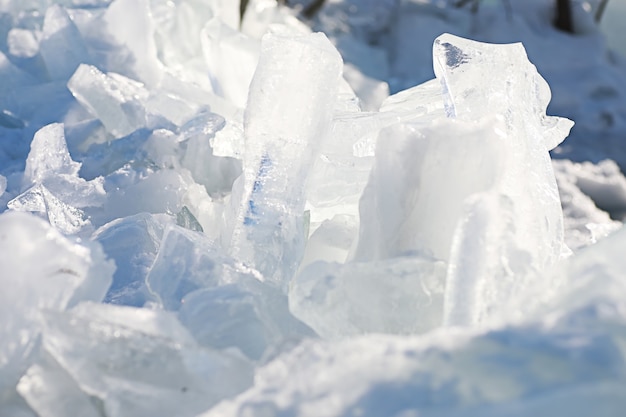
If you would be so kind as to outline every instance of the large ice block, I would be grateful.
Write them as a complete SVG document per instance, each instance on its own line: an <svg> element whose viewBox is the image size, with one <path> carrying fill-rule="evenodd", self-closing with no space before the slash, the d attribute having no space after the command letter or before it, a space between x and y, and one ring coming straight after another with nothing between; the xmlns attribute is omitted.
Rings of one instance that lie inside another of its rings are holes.
<svg viewBox="0 0 626 417"><path fill-rule="evenodd" d="M332 107L336 97L342 66L341 57L323 33L304 36L288 36L269 34L263 38L260 60L251 85L245 117L246 151L244 157L244 174L233 188L232 210L224 236L224 242L234 256L255 267L271 282L284 287L292 276L302 255L304 240L306 236L303 216L305 200L304 188L310 167L318 154L330 124Z"/></svg>
<svg viewBox="0 0 626 417"><path fill-rule="evenodd" d="M403 257L375 262L354 262L343 265L329 262L316 262L305 268L292 282L289 295L290 309L294 315L314 329L321 337L333 339L374 332L403 334L422 333L440 326L442 321L446 268L445 263L424 257Z"/></svg>
<svg viewBox="0 0 626 417"><path fill-rule="evenodd" d="M84 245L68 240L45 222L29 214L9 212L0 215L0 263L2 267L0 282L4 290L0 292L0 315L3 319L0 325L0 392L13 388L22 372L24 372L33 356L40 328L39 313L41 309L63 309L81 300L101 301L108 288L115 267L113 263L105 260L101 250L97 244Z"/></svg>
<svg viewBox="0 0 626 417"><path fill-rule="evenodd" d="M503 45L484 44L445 34L436 40L433 47L436 74L442 85L447 117L468 121L495 116L502 121L496 128L501 139L496 150L488 157L492 165L496 160L501 168L492 186L464 201L464 212L459 218L452 242L446 300L446 324L475 324L496 320L513 295L548 271L569 250L564 246L562 208L548 151L558 144L569 132L573 122L562 118L546 116L545 112L550 96L548 85L529 61L521 44ZM481 244L474 244L478 238Z"/></svg>
<svg viewBox="0 0 626 417"><path fill-rule="evenodd" d="M248 387L252 381L252 370L249 362L242 357L199 347L192 337L171 313L160 311L91 303L84 303L67 312L47 312L44 319L45 325L43 347L77 383L82 391L100 400L105 414L112 417L133 416L195 416L224 397L233 395Z"/></svg>

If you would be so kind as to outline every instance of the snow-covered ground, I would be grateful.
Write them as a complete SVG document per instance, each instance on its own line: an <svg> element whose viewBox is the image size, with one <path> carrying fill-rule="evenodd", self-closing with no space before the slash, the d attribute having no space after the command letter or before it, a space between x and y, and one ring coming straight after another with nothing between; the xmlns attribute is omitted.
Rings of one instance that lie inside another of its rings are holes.
<svg viewBox="0 0 626 417"><path fill-rule="evenodd" d="M250 0L242 22L236 0L0 0L0 417L442 416L621 416L626 408L626 234L621 224L626 209L626 60L617 48L615 18L625 19L624 1L610 0L603 22L609 41L592 17L599 2L573 1L575 35L553 29L552 1L483 1L477 12L435 0L329 0L308 19L297 13L312 2L302 0L290 10L271 0Z"/></svg>

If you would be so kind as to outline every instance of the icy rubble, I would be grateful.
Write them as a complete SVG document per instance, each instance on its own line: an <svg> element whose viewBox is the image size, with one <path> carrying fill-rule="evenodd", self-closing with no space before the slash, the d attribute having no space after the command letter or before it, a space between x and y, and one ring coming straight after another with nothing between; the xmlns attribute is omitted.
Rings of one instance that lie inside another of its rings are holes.
<svg viewBox="0 0 626 417"><path fill-rule="evenodd" d="M10 43L0 45L0 135L21 147L1 146L0 200L9 210L0 215L1 277L6 289L0 296L0 415L83 416L373 415L552 415L565 404L570 415L614 415L623 408L625 314L621 231L577 253L569 251L589 245L620 227L586 197L599 201L618 190L618 199L605 198L607 210L621 211L626 180L610 162L585 168L563 161L551 163L548 152L567 136L572 122L545 114L551 92L520 44L490 45L445 34L435 40L432 52L436 78L388 97L386 57L348 35L371 39L387 26L400 2L333 2L320 13L321 25L332 25L332 12L346 16L347 27L333 27L333 42L270 1L252 0L241 23L235 1L69 0L32 2L0 1ZM357 63L372 58L377 68L365 74ZM352 59L345 65L334 44Z"/></svg>

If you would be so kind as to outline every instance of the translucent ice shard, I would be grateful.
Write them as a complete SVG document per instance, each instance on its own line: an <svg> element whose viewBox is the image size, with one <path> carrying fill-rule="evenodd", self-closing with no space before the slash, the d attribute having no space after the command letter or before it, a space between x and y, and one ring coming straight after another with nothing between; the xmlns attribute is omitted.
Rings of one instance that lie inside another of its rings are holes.
<svg viewBox="0 0 626 417"><path fill-rule="evenodd" d="M79 233L89 223L82 209L101 205L104 200L103 178L96 178L91 181L87 181L77 175L82 165L72 160L68 151L65 139L63 124L54 123L44 127L36 133L31 144L22 181L22 187L25 191L7 204L11 209L41 213L59 230L67 234Z"/></svg>
<svg viewBox="0 0 626 417"><path fill-rule="evenodd" d="M102 304L84 303L67 312L46 312L43 346L49 353L77 383L82 391L100 400L106 415L120 417L129 415L138 416L193 416L209 407L224 397L234 395L251 384L252 373L250 364L244 358L199 347L191 336L172 314L166 312Z"/></svg>
<svg viewBox="0 0 626 417"><path fill-rule="evenodd" d="M85 43L81 35L76 26L69 16L66 10L61 6L56 4L49 7L46 12L44 21L42 37L40 44L40 53L45 63L50 78L54 80L68 80L81 63L90 63L90 58Z"/></svg>
<svg viewBox="0 0 626 417"><path fill-rule="evenodd" d="M244 158L244 174L232 195L233 209L230 220L231 229L224 234L225 244L237 258L254 266L270 281L284 287L293 274L302 255L305 236L303 215L305 202L304 187L310 166L319 152L323 139L330 125L332 107L328 103L334 103L342 67L341 57L323 34L292 37L268 34L263 38L261 56L250 90L245 119L246 151Z"/></svg>
<svg viewBox="0 0 626 417"><path fill-rule="evenodd" d="M159 216L146 213L142 213L135 215L117 219L101 227L92 235L92 239L101 244L103 249L107 256L114 260L118 268L113 277L113 281L105 298L105 302L140 307L144 306L149 301L154 301L154 296L151 295L146 286L146 278L159 250L165 227L171 220L165 215Z"/></svg>
<svg viewBox="0 0 626 417"><path fill-rule="evenodd" d="M121 138L146 125L145 110L140 100L147 98L148 92L141 84L118 74L111 73L105 74L93 66L81 64L68 82L68 87L77 100L95 117L99 119L108 131L116 138Z"/></svg>
<svg viewBox="0 0 626 417"><path fill-rule="evenodd" d="M289 296L290 308L294 315L313 328L320 336L331 339L372 332L405 334L425 332L439 326L442 320L446 267L444 262L435 262L430 258L404 257L376 262L355 262L344 265L326 262L316 262L308 266L296 277L291 286Z"/></svg>
<svg viewBox="0 0 626 417"><path fill-rule="evenodd" d="M40 308L63 309L81 300L101 301L111 281L111 277L115 268L113 263L104 260L104 256L97 244L82 245L68 240L45 222L29 214L10 212L0 215L0 263L2 267L0 282L5 291L0 292L0 315L3 319L0 325L0 392L8 388L13 388L19 376L29 365L40 329L39 316Z"/></svg>
<svg viewBox="0 0 626 417"><path fill-rule="evenodd" d="M85 214L82 210L67 204L60 200L43 185L39 184L32 187L7 203L7 207L12 210L35 213L48 220L53 227L62 233L68 235L78 234L82 232L89 233L93 230L90 222Z"/></svg>
<svg viewBox="0 0 626 417"><path fill-rule="evenodd" d="M547 116L546 109L551 97L551 93L548 84L538 73L534 65L528 60L525 49L521 43L501 45L482 43L444 33L436 39L433 46L433 58L435 74L442 85L447 115L467 120L474 120L488 115L501 114L505 117L507 131L516 135L526 134L529 146L536 147L539 154L539 142L548 150L557 146L568 134L573 122L563 118Z"/></svg>
<svg viewBox="0 0 626 417"><path fill-rule="evenodd" d="M80 168L80 164L72 160L68 151L64 135L64 125L56 123L47 126L38 131L35 135L31 144L31 151L26 161L26 165L24 175L24 183L29 184L41 183L45 180L56 175L61 175L76 176Z"/></svg>
<svg viewBox="0 0 626 417"><path fill-rule="evenodd" d="M146 279L149 289L157 298L162 306L167 309L176 310L180 308L182 298L191 291L202 288L210 288L231 283L236 283L247 277L254 280L261 278L257 271L247 268L216 250L214 243L201 234L178 227L169 227L165 233L162 244Z"/></svg>
<svg viewBox="0 0 626 417"><path fill-rule="evenodd" d="M442 86L447 117L468 121L495 116L502 121L495 128L499 136L498 147L490 150L489 160L499 161L501 169L496 181L481 194L472 196L467 200L452 242L446 302L446 322L450 324L476 324L499 316L498 309L504 309L513 294L553 266L567 250L563 242L563 222L560 200L548 151L559 143L568 133L573 123L565 119L546 116L545 112L550 96L549 87L529 61L522 44L502 45L484 44L445 34L436 40L433 49L435 72ZM474 244L476 236L481 236L481 245Z"/></svg>

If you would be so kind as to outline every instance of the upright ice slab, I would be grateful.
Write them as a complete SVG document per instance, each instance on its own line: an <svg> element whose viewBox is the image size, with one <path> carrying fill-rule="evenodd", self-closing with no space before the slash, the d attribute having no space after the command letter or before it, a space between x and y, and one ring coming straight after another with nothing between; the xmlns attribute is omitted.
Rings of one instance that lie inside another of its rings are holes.
<svg viewBox="0 0 626 417"><path fill-rule="evenodd" d="M224 242L234 256L258 269L268 281L284 287L292 276L302 255L306 229L303 215L305 202L304 187L310 167L318 153L330 123L332 107L328 103L334 103L342 67L341 57L323 34L300 36L288 36L269 34L263 38L260 60L251 85L245 117L246 151L244 157L244 174L235 185L232 198L231 229L224 233Z"/></svg>
<svg viewBox="0 0 626 417"><path fill-rule="evenodd" d="M573 122L561 118L546 116L546 110L550 97L549 87L529 61L522 44L502 45L484 44L445 34L435 40L433 51L436 75L442 84L446 112L449 117L470 121L495 115L504 121L498 129L502 135L501 152L491 156L502 162L503 168L494 185L484 193L473 196L464 202L464 213L459 220L452 244L446 301L446 323L451 324L475 324L499 317L518 287L523 287L553 266L567 250L563 242L563 220L558 191L548 151L560 143L569 132ZM482 244L474 244L476 237L480 237Z"/></svg>

